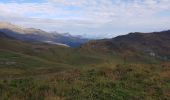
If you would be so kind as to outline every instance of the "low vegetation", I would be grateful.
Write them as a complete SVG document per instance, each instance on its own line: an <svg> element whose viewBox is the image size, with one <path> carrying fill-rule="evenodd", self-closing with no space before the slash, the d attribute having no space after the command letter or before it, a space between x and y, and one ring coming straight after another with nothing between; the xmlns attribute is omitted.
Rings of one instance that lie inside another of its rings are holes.
<svg viewBox="0 0 170 100"><path fill-rule="evenodd" d="M1 39L0 42L1 47L0 48L0 100L170 100L170 64L168 60L160 60L153 57L142 55L129 56L123 57L119 55L106 53L105 54L85 51L78 49L74 50L69 48L37 43L33 44L21 42L14 40L9 40Z"/></svg>
<svg viewBox="0 0 170 100"><path fill-rule="evenodd" d="M77 69L73 69L56 73L51 74L46 74L29 77L19 78L12 78L2 79L0 82L0 96L2 100L114 100L112 99L119 100L170 100L170 82L169 77L170 67L165 65L161 66L151 65L150 66L146 65L118 65L114 67L97 68Z"/></svg>

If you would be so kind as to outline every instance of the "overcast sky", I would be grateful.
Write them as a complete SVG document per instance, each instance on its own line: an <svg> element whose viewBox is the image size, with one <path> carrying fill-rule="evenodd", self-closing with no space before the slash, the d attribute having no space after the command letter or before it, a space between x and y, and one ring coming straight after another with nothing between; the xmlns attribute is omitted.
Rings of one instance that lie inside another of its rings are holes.
<svg viewBox="0 0 170 100"><path fill-rule="evenodd" d="M97 38L113 37L118 35L125 34L131 32L145 32L160 31L170 29L170 0L0 0L0 21L4 21L9 22L26 27L32 27L42 29L47 31L68 32L74 35L82 35L87 37L94 38L99 37Z"/></svg>

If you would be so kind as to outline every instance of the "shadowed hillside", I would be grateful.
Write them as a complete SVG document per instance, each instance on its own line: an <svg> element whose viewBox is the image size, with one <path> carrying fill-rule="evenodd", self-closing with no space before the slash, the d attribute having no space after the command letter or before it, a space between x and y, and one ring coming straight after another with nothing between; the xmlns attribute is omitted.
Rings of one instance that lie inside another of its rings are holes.
<svg viewBox="0 0 170 100"><path fill-rule="evenodd" d="M87 43L80 47L82 48L90 51L91 49L92 51L94 50L98 52L109 52L116 53L132 54L143 53L152 56L154 56L167 59L168 58L170 57L170 32L169 30L167 31L158 32L148 33L131 33L127 35L119 36L111 39L107 39L92 41Z"/></svg>

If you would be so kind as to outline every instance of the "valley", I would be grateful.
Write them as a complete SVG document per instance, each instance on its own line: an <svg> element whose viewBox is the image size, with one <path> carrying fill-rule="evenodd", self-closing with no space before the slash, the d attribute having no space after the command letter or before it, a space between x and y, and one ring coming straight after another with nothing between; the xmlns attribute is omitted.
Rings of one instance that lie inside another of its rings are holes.
<svg viewBox="0 0 170 100"><path fill-rule="evenodd" d="M170 71L170 65L168 57L165 59L155 56L149 54L141 51L142 49L136 52L136 49L124 46L115 38L111 44L108 40L98 40L95 42L92 41L88 43L76 48L72 48L64 46L39 42L34 42L22 41L9 36L2 31L0 34L0 98L3 100L114 100L141 100L166 100L170 99L170 79L169 75ZM169 51L167 52L161 50L159 54L165 55L169 55ZM161 45L169 49L169 42L167 42L167 45ZM144 48L150 47L151 46L146 44ZM120 39L121 41L125 41L124 39ZM137 41L134 45L138 45ZM114 48L119 48L118 50ZM147 41L145 42L152 43Z"/></svg>
<svg viewBox="0 0 170 100"><path fill-rule="evenodd" d="M170 100L170 17L170 0L0 0L0 100Z"/></svg>

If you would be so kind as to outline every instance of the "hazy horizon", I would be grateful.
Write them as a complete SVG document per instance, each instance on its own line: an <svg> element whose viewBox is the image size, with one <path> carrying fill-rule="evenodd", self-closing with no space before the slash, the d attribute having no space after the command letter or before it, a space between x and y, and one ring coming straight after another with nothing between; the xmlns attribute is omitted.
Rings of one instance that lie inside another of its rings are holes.
<svg viewBox="0 0 170 100"><path fill-rule="evenodd" d="M10 23L29 28L36 28L41 29L47 31L56 31L62 33L69 33L73 35L79 35L90 38L109 38L129 33L130 32L149 32L166 30L170 29L170 0L106 0L92 0L94 1L86 0L11 0L5 1L7 0L1 0L0 3L0 21L10 22Z"/></svg>

